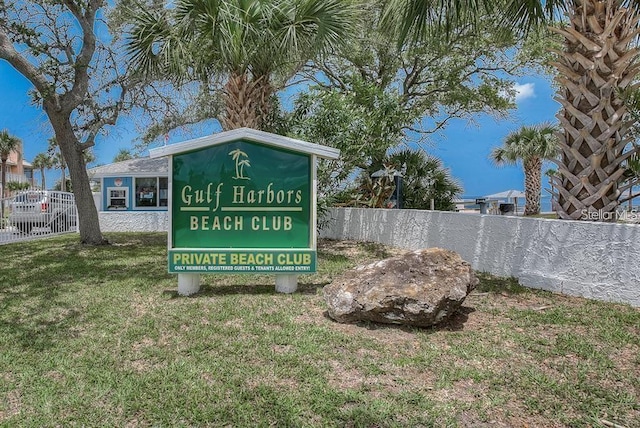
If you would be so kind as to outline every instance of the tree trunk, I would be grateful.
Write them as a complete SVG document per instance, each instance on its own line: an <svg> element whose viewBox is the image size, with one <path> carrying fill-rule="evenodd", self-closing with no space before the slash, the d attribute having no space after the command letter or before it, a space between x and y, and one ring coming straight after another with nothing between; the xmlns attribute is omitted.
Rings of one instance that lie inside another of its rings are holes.
<svg viewBox="0 0 640 428"><path fill-rule="evenodd" d="M639 49L630 47L634 39L633 32L637 27L639 18L633 11L622 8L616 1L585 0L573 2L568 27L561 29L551 29L565 36L565 51L558 53L560 57L558 62L554 64L559 70L557 80L561 88L557 98L563 107L557 116L563 129L559 136L561 158L557 162L559 175L556 181L555 208L561 219L582 219L588 213L609 214L618 208L620 193L618 187L625 171L624 162L627 157L623 152L629 141L626 136L629 124L625 117L626 109L618 91L629 88L638 72L635 60ZM615 217L608 215L593 215L588 218L608 219Z"/></svg>
<svg viewBox="0 0 640 428"><path fill-rule="evenodd" d="M273 93L273 88L265 76L260 77L252 80L246 72L241 74L232 74L228 80L224 87L223 97L225 109L225 113L220 121L224 131L245 127L262 130L264 121L271 109L271 96Z"/></svg>
<svg viewBox="0 0 640 428"><path fill-rule="evenodd" d="M0 195L0 224L3 224L4 216L4 206L5 202L4 199L6 195L6 165L7 159L2 158L1 161L1 169L2 167L1 175L1 180L0 184L1 184L2 191Z"/></svg>
<svg viewBox="0 0 640 428"><path fill-rule="evenodd" d="M2 194L0 195L0 199L5 197L6 195L6 169L7 159L2 159L1 162L2 171L1 178Z"/></svg>
<svg viewBox="0 0 640 428"><path fill-rule="evenodd" d="M78 220L81 243L89 245L102 245L108 243L101 233L98 214L93 198L81 146L76 137L69 120L57 117L56 112L52 113L45 102L45 108L55 132L56 141L69 169L69 174L72 184L78 211Z"/></svg>
<svg viewBox="0 0 640 428"><path fill-rule="evenodd" d="M535 157L524 159L523 165L525 173L525 191L526 199L524 216L532 215L540 214L541 173L542 165L542 159Z"/></svg>
<svg viewBox="0 0 640 428"><path fill-rule="evenodd" d="M256 115L256 105L252 102L255 98L254 93L255 89L255 85L249 81L246 73L238 75L232 74L225 85L223 95L225 110L225 114L221 120L221 124L224 131L245 127L259 129L258 119Z"/></svg>
<svg viewBox="0 0 640 428"><path fill-rule="evenodd" d="M45 168L41 168L40 170L41 174L41 184L42 190L46 190L46 185L45 172Z"/></svg>
<svg viewBox="0 0 640 428"><path fill-rule="evenodd" d="M272 110L272 103L271 98L275 91L274 87L270 84L269 75L264 75L256 81L257 90L256 108L258 117L260 122L260 129L264 128Z"/></svg>
<svg viewBox="0 0 640 428"><path fill-rule="evenodd" d="M66 166L61 153L61 191L67 192L66 179L66 174L65 169L66 171Z"/></svg>

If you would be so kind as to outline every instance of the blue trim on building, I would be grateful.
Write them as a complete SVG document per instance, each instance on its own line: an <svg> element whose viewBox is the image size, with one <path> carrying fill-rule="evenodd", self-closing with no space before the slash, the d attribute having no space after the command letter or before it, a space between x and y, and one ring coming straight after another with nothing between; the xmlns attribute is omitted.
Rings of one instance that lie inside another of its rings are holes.
<svg viewBox="0 0 640 428"><path fill-rule="evenodd" d="M133 209L133 196L134 192L133 185L133 177L103 177L102 198L102 206L104 211L110 211L109 207L108 194L108 188L121 188L128 189L127 207L126 210L131 212ZM121 181L120 186L116 185L116 179ZM117 210L122 211L122 208Z"/></svg>

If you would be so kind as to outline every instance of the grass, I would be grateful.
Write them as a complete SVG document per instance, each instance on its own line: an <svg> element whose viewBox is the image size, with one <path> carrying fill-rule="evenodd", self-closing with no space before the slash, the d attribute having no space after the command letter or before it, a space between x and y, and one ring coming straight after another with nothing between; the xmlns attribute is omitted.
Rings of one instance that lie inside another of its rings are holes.
<svg viewBox="0 0 640 428"><path fill-rule="evenodd" d="M335 323L324 316L325 306L320 290L338 274L355 264L388 256L395 250L377 245L322 241L319 251L319 273L300 277L299 292L292 295L275 294L273 276L204 275L201 293L188 299L176 296L176 278L166 273L166 241L163 234L109 234L112 246L87 248L77 244L73 235L0 247L0 426L113 426L444 427L598 427L610 422L627 427L640 427L640 310L628 306L590 301L526 289L513 280L480 275L481 285L469 296L460 312L446 325L428 330L369 324L351 325Z"/></svg>
<svg viewBox="0 0 640 428"><path fill-rule="evenodd" d="M558 219L558 215L555 213L538 213L540 214L535 214L527 217L534 218L553 219Z"/></svg>

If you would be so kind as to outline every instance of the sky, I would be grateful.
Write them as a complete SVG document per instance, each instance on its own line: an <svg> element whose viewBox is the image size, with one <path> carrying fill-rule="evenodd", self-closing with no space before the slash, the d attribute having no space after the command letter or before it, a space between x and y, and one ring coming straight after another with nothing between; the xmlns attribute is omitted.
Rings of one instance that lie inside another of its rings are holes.
<svg viewBox="0 0 640 428"><path fill-rule="evenodd" d="M443 134L431 138L424 148L431 154L441 159L444 165L462 184L465 196L481 196L511 189L524 190L522 166L498 167L488 159L492 148L499 146L506 135L524 125L533 125L545 122L555 123L559 104L553 100L554 92L548 77L532 75L518 78L516 84L516 106L507 119L498 119L485 115L476 116L472 124L462 120L453 120ZM23 141L25 159L31 162L36 154L46 151L52 133L42 110L31 104L28 93L32 85L4 61L0 60L0 130L5 129ZM112 127L108 135L99 139L94 149L98 164L110 164L120 148L131 148L135 142L136 134L125 118ZM195 134L186 137L177 133L170 133L168 144L176 143L182 140L203 136ZM50 171L47 175L47 187L51 186L60 176L60 172ZM35 179L39 180L40 175L37 171Z"/></svg>
<svg viewBox="0 0 640 428"><path fill-rule="evenodd" d="M426 147L428 151L443 161L444 166L450 168L452 175L461 181L464 189L464 195L475 196L482 196L513 189L524 191L524 176L521 165L502 167L496 166L489 158L492 149L501 145L505 137L511 132L516 131L523 125L535 125L543 123L557 123L555 116L561 106L554 100L555 90L552 86L550 77L533 75L519 78L514 88L517 92L516 99L516 109L511 111L508 118L499 120L485 115L478 116L472 125L463 120L454 121L444 133L443 137L435 137L433 147ZM543 172L551 166L544 164ZM543 177L543 188L548 186Z"/></svg>

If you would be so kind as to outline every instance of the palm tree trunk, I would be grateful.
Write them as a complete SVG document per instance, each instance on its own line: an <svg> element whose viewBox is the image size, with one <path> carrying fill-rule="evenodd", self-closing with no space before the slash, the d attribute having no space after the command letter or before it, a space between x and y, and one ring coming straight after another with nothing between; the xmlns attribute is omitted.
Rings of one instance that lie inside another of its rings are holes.
<svg viewBox="0 0 640 428"><path fill-rule="evenodd" d="M558 135L561 157L558 162L557 201L554 205L561 219L581 219L588 212L612 213L617 207L620 194L618 186L624 172L624 161L628 156L622 154L629 141L625 135L630 123L625 118L626 109L618 91L628 88L632 83L639 70L634 60L639 49L631 46L639 18L635 12L621 7L617 1L585 0L573 2L568 26L563 29L553 29L565 37L565 51L558 52L559 60L554 64L560 72L557 79L562 89L557 98L563 107L557 116L564 130ZM597 216L604 219L614 217L606 216Z"/></svg>
<svg viewBox="0 0 640 428"><path fill-rule="evenodd" d="M63 160L62 159L62 154L61 157L61 191L65 192L67 191L66 180L66 166Z"/></svg>
<svg viewBox="0 0 640 428"><path fill-rule="evenodd" d="M246 72L240 74L232 74L225 85L223 95L225 110L225 114L220 120L223 130L228 130L246 127L261 130L265 119L271 110L271 95L275 92L267 77L263 76L256 78L250 78Z"/></svg>
<svg viewBox="0 0 640 428"><path fill-rule="evenodd" d="M257 112L260 122L260 129L263 129L272 110L272 102L271 97L276 92L269 79L269 75L261 76L256 82L257 90L257 98L256 102L257 108Z"/></svg>
<svg viewBox="0 0 640 428"><path fill-rule="evenodd" d="M259 121L257 115L257 108L256 101L258 93L255 83L249 80L247 73L240 74L232 74L225 85L223 95L225 110L225 114L221 120L223 131L245 127L259 129Z"/></svg>
<svg viewBox="0 0 640 428"><path fill-rule="evenodd" d="M46 185L45 172L45 168L41 168L40 170L41 174L41 184L42 190L46 190Z"/></svg>
<svg viewBox="0 0 640 428"><path fill-rule="evenodd" d="M526 158L523 164L525 175L525 191L526 199L524 216L540 214L541 173L542 165L542 160L537 157Z"/></svg>
<svg viewBox="0 0 640 428"><path fill-rule="evenodd" d="M2 194L0 195L0 199L4 198L6 195L6 167L7 159L2 159L1 162L2 171L1 172L1 180Z"/></svg>
<svg viewBox="0 0 640 428"><path fill-rule="evenodd" d="M1 183L2 191L0 195L0 224L3 224L4 216L4 203L5 203L4 199L6 195L6 165L7 159L2 158L1 161L1 169L2 167L1 176Z"/></svg>

